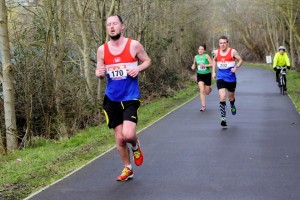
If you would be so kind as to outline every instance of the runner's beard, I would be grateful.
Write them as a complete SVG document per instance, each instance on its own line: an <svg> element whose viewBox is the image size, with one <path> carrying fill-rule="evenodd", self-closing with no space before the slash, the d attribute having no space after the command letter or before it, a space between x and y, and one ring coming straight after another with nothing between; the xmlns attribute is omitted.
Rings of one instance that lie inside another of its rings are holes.
<svg viewBox="0 0 300 200"><path fill-rule="evenodd" d="M119 33L118 34L113 36L111 34L110 37L113 41L114 40L118 40L120 38L121 34L121 32Z"/></svg>

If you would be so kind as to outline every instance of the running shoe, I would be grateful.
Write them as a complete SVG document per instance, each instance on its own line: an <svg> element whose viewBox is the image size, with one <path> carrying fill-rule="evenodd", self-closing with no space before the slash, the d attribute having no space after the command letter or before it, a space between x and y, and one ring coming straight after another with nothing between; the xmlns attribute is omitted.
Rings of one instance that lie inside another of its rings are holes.
<svg viewBox="0 0 300 200"><path fill-rule="evenodd" d="M232 115L236 115L236 108L234 104L232 107L231 105L231 111Z"/></svg>
<svg viewBox="0 0 300 200"><path fill-rule="evenodd" d="M133 150L133 156L135 164L138 166L142 165L144 156L143 155L142 150L141 150L139 141L137 140L138 149L137 150Z"/></svg>
<svg viewBox="0 0 300 200"><path fill-rule="evenodd" d="M133 170L131 170L127 167L125 167L122 171L121 176L120 174L117 178L117 181L127 181L129 179L133 178Z"/></svg>
<svg viewBox="0 0 300 200"><path fill-rule="evenodd" d="M223 116L221 119L221 126L227 126L227 123L225 118Z"/></svg>
<svg viewBox="0 0 300 200"><path fill-rule="evenodd" d="M200 111L202 111L206 110L206 106L202 106L200 109Z"/></svg>

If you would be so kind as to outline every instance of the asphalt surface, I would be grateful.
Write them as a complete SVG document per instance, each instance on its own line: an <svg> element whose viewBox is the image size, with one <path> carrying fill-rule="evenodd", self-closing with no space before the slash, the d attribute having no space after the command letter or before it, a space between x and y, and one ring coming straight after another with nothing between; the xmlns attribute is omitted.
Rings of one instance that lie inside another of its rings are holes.
<svg viewBox="0 0 300 200"><path fill-rule="evenodd" d="M139 137L145 157L143 166L138 167L134 166L134 179L126 182L118 182L114 180L122 169L122 164L116 149L113 149L71 175L27 199L34 200L114 200L118 199L147 200L290 200L300 199L300 117L288 95L281 95L275 83L275 76L273 72L261 69L243 67L237 73L238 81L236 96L237 115L231 116L228 101L227 115L228 127L223 129L220 125L220 119L218 93L215 85L211 94L207 98L207 108L206 112L200 112L200 102L198 97L190 101L139 133Z"/></svg>

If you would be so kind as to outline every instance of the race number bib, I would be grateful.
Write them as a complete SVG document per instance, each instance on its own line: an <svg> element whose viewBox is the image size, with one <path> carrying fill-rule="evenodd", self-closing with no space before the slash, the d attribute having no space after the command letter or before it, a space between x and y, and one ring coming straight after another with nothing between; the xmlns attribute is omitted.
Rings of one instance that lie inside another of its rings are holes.
<svg viewBox="0 0 300 200"><path fill-rule="evenodd" d="M201 71L206 70L206 67L201 67L199 64L197 67L198 71Z"/></svg>
<svg viewBox="0 0 300 200"><path fill-rule="evenodd" d="M228 62L224 61L226 62L222 61L224 62L218 62L217 65L219 69L227 69L231 68L235 66L235 61L230 61Z"/></svg>
<svg viewBox="0 0 300 200"><path fill-rule="evenodd" d="M228 67L227 63L218 63L218 68L221 69L227 69Z"/></svg>
<svg viewBox="0 0 300 200"><path fill-rule="evenodd" d="M206 67L203 67L199 65L201 64L205 64L203 62L199 62L197 66L197 70L200 71L206 70Z"/></svg>
<svg viewBox="0 0 300 200"><path fill-rule="evenodd" d="M107 73L112 80L120 80L125 79L127 78L127 74L126 65L122 65L118 66L111 66L107 67Z"/></svg>

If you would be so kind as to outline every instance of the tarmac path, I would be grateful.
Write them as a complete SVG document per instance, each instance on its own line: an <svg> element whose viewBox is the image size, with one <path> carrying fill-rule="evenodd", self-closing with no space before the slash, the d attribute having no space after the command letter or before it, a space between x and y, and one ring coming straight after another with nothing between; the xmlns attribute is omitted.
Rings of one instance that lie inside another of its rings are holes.
<svg viewBox="0 0 300 200"><path fill-rule="evenodd" d="M273 72L257 68L241 67L237 73L238 82L236 96L237 115L232 117L227 100L227 116L228 128L220 127L219 99L217 89L213 85L213 91L207 98L207 108L206 112L199 112L200 104L199 97L193 99L150 126L138 134L145 157L143 166L138 167L134 166L134 178L126 182L118 182L114 180L122 169L122 164L115 148L96 159L92 162L69 176L33 195L27 198L31 200L137 200L275 200L293 200L300 199L300 117L288 95L281 95L275 81L275 76Z"/></svg>

